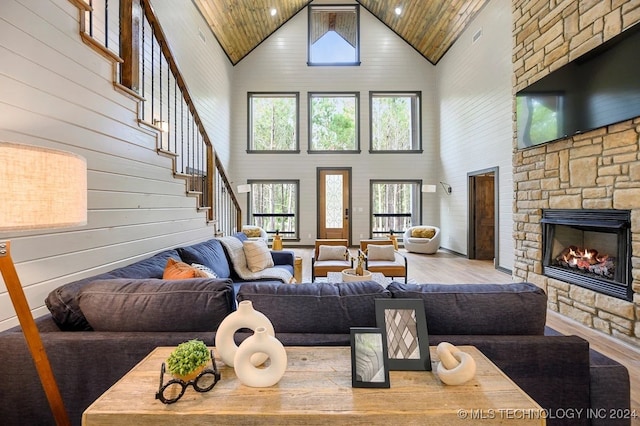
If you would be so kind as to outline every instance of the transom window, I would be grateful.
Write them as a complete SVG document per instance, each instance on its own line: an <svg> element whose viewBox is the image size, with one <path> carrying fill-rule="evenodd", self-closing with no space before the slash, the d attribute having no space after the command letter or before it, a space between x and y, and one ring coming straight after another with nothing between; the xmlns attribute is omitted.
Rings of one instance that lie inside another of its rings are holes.
<svg viewBox="0 0 640 426"><path fill-rule="evenodd" d="M408 92L404 93L392 92L370 92L370 152L421 151L421 126L420 122L421 112L421 92Z"/></svg>
<svg viewBox="0 0 640 426"><path fill-rule="evenodd" d="M359 152L359 123L358 119L359 99L359 93L309 93L309 103L310 151L331 152L336 151L343 152L348 151Z"/></svg>
<svg viewBox="0 0 640 426"><path fill-rule="evenodd" d="M359 10L358 5L326 5L322 6L309 6L309 21L308 26L309 30L308 45L308 65L359 65Z"/></svg>
<svg viewBox="0 0 640 426"><path fill-rule="evenodd" d="M288 151L299 152L298 125L299 110L298 105L299 93L249 93L248 95L248 115L249 131L248 152L277 152Z"/></svg>
<svg viewBox="0 0 640 426"><path fill-rule="evenodd" d="M397 234L401 234L414 223L421 223L421 180L370 180L371 210L371 233L373 238L377 237L381 237L388 234L392 231Z"/></svg>
<svg viewBox="0 0 640 426"><path fill-rule="evenodd" d="M297 180L255 180L247 182L251 185L251 190L249 194L249 209L252 224L263 228L268 234L273 235L277 231L281 234L283 239L299 239L299 181Z"/></svg>

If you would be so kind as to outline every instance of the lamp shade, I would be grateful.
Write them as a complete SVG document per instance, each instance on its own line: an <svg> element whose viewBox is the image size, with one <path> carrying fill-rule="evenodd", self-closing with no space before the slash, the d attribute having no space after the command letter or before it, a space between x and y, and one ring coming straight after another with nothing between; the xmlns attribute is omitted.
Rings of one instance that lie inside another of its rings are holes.
<svg viewBox="0 0 640 426"><path fill-rule="evenodd" d="M40 147L0 141L0 199L3 203L0 207L0 230L22 230L79 226L87 223L87 168L85 159L72 153Z"/></svg>
<svg viewBox="0 0 640 426"><path fill-rule="evenodd" d="M436 192L436 185L422 185L422 192L425 193L432 193Z"/></svg>

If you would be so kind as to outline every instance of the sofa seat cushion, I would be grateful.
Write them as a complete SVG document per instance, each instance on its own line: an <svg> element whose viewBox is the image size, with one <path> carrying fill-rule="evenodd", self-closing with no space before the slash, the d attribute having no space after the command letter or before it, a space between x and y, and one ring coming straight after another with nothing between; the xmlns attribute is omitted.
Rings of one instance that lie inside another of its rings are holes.
<svg viewBox="0 0 640 426"><path fill-rule="evenodd" d="M63 285L51 291L44 301L54 320L61 330L69 331L92 330L78 305L77 298L80 291L84 286L98 279L123 278L141 279L152 278L162 278L166 264L169 258L179 258L178 252L174 250L166 250L153 256L128 265L102 274L96 275Z"/></svg>
<svg viewBox="0 0 640 426"><path fill-rule="evenodd" d="M215 239L206 241L189 246L178 248L177 250L182 261L190 265L195 263L206 266L210 269L220 278L229 278L231 274L228 261L223 248L219 241Z"/></svg>
<svg viewBox="0 0 640 426"><path fill-rule="evenodd" d="M422 299L424 304L429 334L446 335L543 335L546 320L547 298L543 290L531 283L491 284L426 284L418 285L393 282L387 287L395 298L411 298Z"/></svg>
<svg viewBox="0 0 640 426"><path fill-rule="evenodd" d="M249 283L241 285L237 297L238 301L248 300L252 301L254 308L267 316L273 324L276 333L350 334L350 327L376 327L375 306L375 299L392 297L390 293L375 281L358 282L334 284L328 283L310 283L290 285L274 285L259 283Z"/></svg>
<svg viewBox="0 0 640 426"><path fill-rule="evenodd" d="M233 311L233 288L230 280L201 278L180 280L137 279L123 279L97 280L83 287L78 297L79 306L88 322L95 331L127 332L132 331L157 332L164 331L215 331L222 320Z"/></svg>

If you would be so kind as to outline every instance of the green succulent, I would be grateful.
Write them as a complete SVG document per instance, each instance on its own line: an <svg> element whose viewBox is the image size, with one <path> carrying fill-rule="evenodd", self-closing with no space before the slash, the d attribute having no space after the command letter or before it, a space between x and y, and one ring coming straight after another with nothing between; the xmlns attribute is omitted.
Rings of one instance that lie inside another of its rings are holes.
<svg viewBox="0 0 640 426"><path fill-rule="evenodd" d="M195 339L179 344L167 359L167 367L170 372L175 375L184 376L190 373L210 360L210 352L206 345L202 340Z"/></svg>

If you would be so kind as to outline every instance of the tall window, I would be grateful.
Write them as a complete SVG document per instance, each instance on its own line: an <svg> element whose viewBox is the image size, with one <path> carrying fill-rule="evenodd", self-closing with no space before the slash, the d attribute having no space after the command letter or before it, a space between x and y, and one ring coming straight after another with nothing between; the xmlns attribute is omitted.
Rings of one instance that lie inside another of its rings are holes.
<svg viewBox="0 0 640 426"><path fill-rule="evenodd" d="M359 148L358 136L359 132L358 110L359 106L359 93L309 93L309 101L310 151L320 151L325 152L338 151L343 152L347 151L358 152Z"/></svg>
<svg viewBox="0 0 640 426"><path fill-rule="evenodd" d="M299 239L299 223L298 219L299 213L299 180L279 180L261 181L248 181L251 186L249 210L252 218L252 224L264 228L271 236L278 231L284 239Z"/></svg>
<svg viewBox="0 0 640 426"><path fill-rule="evenodd" d="M298 107L299 93L253 93L249 92L248 97L248 119L249 131L248 152L262 151L277 152L288 151L299 152L298 132Z"/></svg>
<svg viewBox="0 0 640 426"><path fill-rule="evenodd" d="M308 65L359 65L359 9L357 5L328 5L324 6L309 6L309 16Z"/></svg>
<svg viewBox="0 0 640 426"><path fill-rule="evenodd" d="M370 131L371 139L370 152L421 151L421 126L420 122L421 110L421 92L409 92L405 93L389 92L370 92Z"/></svg>
<svg viewBox="0 0 640 426"><path fill-rule="evenodd" d="M391 230L395 233L400 234L413 224L417 224L421 223L421 181L403 180L388 180L384 181L380 180L372 180L370 184L371 198L371 229L372 237L379 237L388 234Z"/></svg>

